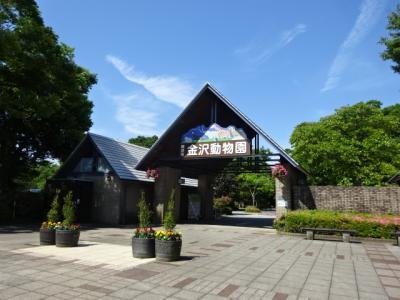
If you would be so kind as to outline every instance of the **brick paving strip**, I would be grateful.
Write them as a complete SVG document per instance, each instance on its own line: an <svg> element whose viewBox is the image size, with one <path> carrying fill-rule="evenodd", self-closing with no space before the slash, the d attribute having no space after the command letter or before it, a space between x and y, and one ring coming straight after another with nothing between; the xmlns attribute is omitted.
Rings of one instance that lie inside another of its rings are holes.
<svg viewBox="0 0 400 300"><path fill-rule="evenodd" d="M217 243L210 246L218 247L222 247L226 248L234 246L234 245L222 243Z"/></svg>
<svg viewBox="0 0 400 300"><path fill-rule="evenodd" d="M237 285L232 284L228 284L225 288L218 293L219 296L225 297L229 297L233 292L239 288L239 286Z"/></svg>
<svg viewBox="0 0 400 300"><path fill-rule="evenodd" d="M142 281L149 278L154 276L160 273L160 272L151 271L143 269L138 268L134 268L132 269L126 270L115 274L115 276L121 277L129 279L133 279L137 280Z"/></svg>
<svg viewBox="0 0 400 300"><path fill-rule="evenodd" d="M276 293L273 298L273 300L286 300L288 298L288 294L282 293Z"/></svg>
<svg viewBox="0 0 400 300"><path fill-rule="evenodd" d="M196 280L196 278L189 277L179 282L172 286L178 288L182 288Z"/></svg>

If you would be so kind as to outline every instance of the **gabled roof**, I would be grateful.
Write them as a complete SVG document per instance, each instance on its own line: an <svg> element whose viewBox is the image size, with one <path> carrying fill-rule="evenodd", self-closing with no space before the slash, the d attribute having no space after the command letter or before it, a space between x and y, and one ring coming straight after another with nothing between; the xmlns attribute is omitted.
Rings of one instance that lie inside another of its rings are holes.
<svg viewBox="0 0 400 300"><path fill-rule="evenodd" d="M148 152L148 148L146 148L131 144L118 141L114 139L92 133L88 133L87 135L92 141L98 150L104 157L118 177L123 180L136 180L152 182L153 180L146 177L146 172L137 170L135 168L138 163L144 156Z"/></svg>
<svg viewBox="0 0 400 300"><path fill-rule="evenodd" d="M270 136L243 113L225 97L214 87L209 83L207 82L188 105L171 125L150 149L139 162L136 168L139 169L143 169L150 165L149 161L151 160L152 153L157 151L157 148L162 144L174 127L178 126L180 122L181 117L185 115L189 111L190 111L199 99L201 95L205 93L206 91L210 91L216 96L218 100L222 102L227 106L248 126L267 141L288 163L298 170L306 174L308 173L273 139Z"/></svg>
<svg viewBox="0 0 400 300"><path fill-rule="evenodd" d="M87 140L91 141L98 152L103 156L119 179L124 180L134 180L150 182L154 182L153 178L147 178L146 172L135 169L137 164L150 149L132 144L126 143L107 137L92 133L87 133L86 137L81 142L75 149L67 159L63 165L64 167L68 162L78 151L81 145ZM185 178L185 186L197 186L197 180Z"/></svg>

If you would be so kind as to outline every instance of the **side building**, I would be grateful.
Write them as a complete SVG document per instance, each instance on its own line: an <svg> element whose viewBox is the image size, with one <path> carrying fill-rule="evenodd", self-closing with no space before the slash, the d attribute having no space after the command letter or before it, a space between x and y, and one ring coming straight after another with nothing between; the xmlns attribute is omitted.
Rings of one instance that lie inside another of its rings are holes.
<svg viewBox="0 0 400 300"><path fill-rule="evenodd" d="M134 169L138 163L142 159L149 149L135 145L121 142L104 136L88 133L74 150L49 183L51 189L61 188L73 191L75 200L78 206L78 222L96 222L110 224L131 224L137 222L137 204L142 192L144 192L146 200L153 207L154 178L147 178L146 172ZM187 197L191 194L195 194L197 189L197 180L182 177L181 183L182 197Z"/></svg>

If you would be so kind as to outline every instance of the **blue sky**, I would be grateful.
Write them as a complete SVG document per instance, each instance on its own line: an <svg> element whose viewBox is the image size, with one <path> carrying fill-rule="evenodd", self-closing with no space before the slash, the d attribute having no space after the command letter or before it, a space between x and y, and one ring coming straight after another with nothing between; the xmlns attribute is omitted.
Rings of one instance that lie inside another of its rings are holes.
<svg viewBox="0 0 400 300"><path fill-rule="evenodd" d="M380 99L386 106L398 102L400 75L394 74L390 68L390 62L385 62L379 57L384 47L377 42L386 34L387 15L395 9L396 1L385 0L277 1L108 1L80 0L60 1L40 0L38 3L46 24L52 27L59 36L61 41L75 48L76 62L98 75L98 84L91 90L90 97L95 106L92 118L94 125L90 131L123 140L138 135L161 134L177 116L207 80L213 85L284 147L288 147L290 135L297 124L306 121L313 121L333 112L335 108L371 99Z"/></svg>

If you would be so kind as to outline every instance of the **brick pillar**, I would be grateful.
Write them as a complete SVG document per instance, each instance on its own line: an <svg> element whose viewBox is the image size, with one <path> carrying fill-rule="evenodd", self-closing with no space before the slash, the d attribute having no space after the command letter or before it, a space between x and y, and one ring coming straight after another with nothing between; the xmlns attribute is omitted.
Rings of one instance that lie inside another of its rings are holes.
<svg viewBox="0 0 400 300"><path fill-rule="evenodd" d="M155 213L153 219L153 223L161 223L167 207L167 203L171 194L172 190L175 189L175 217L177 221L180 219L180 209L181 189L178 180L181 176L181 170L168 167L159 167L159 178L155 181L154 188L154 207Z"/></svg>
<svg viewBox="0 0 400 300"><path fill-rule="evenodd" d="M213 187L214 179L215 179L213 175L205 174L203 174L198 176L198 191L201 198L201 214L204 220L210 220L214 218L213 210L213 206L214 192Z"/></svg>

